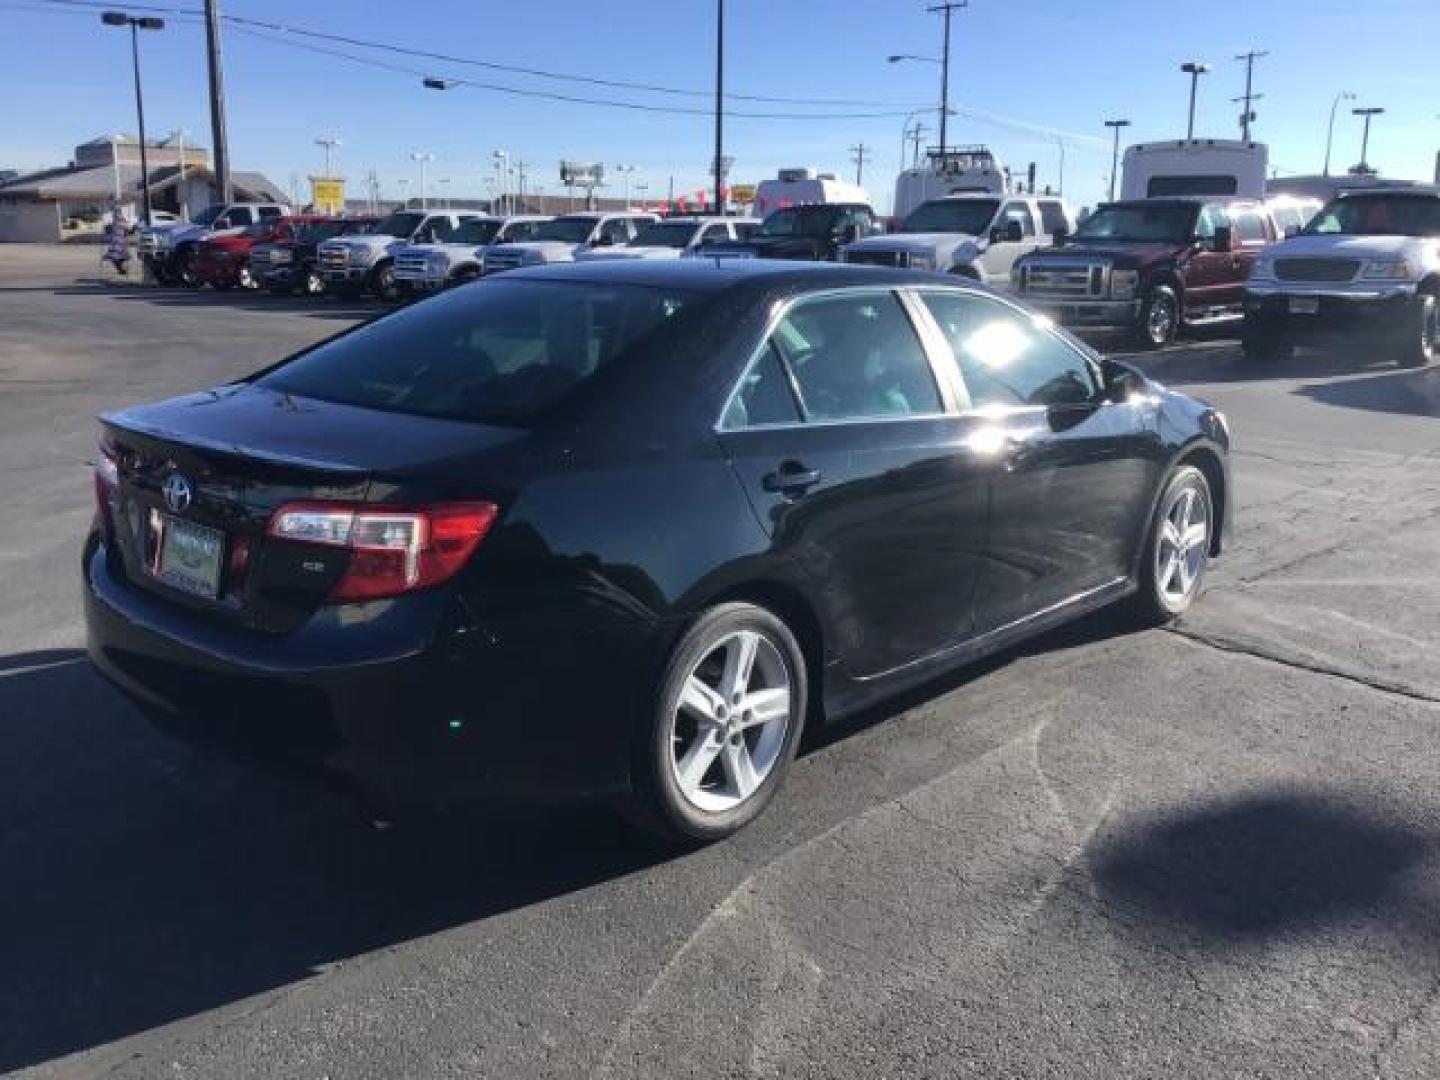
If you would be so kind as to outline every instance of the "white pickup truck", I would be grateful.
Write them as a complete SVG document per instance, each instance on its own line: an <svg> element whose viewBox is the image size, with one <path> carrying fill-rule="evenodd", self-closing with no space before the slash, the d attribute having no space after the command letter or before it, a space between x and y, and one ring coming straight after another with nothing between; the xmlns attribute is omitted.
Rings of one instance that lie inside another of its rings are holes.
<svg viewBox="0 0 1440 1080"><path fill-rule="evenodd" d="M991 286L1009 288L1011 268L1019 256L1050 243L1052 234L1058 229L1068 232L1073 229L1073 216L1064 202L1056 197L1016 195L961 194L928 201L915 208L903 221L896 232L859 239L844 246L841 256L843 262L946 272L971 278Z"/></svg>
<svg viewBox="0 0 1440 1080"><path fill-rule="evenodd" d="M557 217L540 225L533 240L503 245L486 250L481 273L488 274L529 266L573 261L583 252L598 248L611 248L630 243L645 226L659 220L656 215L630 212L584 212Z"/></svg>
<svg viewBox="0 0 1440 1080"><path fill-rule="evenodd" d="M1440 188L1359 190L1338 196L1313 217L1299 234L1266 247L1255 262L1245 288L1243 346L1247 358L1261 362L1285 356L1296 344L1327 344L1346 337L1358 342L1362 355L1391 355L1401 368L1419 368L1440 359Z"/></svg>
<svg viewBox="0 0 1440 1080"><path fill-rule="evenodd" d="M137 250L149 274L160 284L198 287L192 266L198 242L215 236L236 234L249 226L273 218L289 216L294 212L288 205L274 203L241 202L213 205L197 213L187 222L156 223L141 229L137 240Z"/></svg>
<svg viewBox="0 0 1440 1080"><path fill-rule="evenodd" d="M710 216L669 217L645 226L630 243L616 247L605 247L582 252L576 256L576 261L628 259L674 259L698 254L707 244L749 239L761 224L758 219Z"/></svg>
<svg viewBox="0 0 1440 1080"><path fill-rule="evenodd" d="M548 217L535 215L493 216L476 216L464 222L446 239L427 243L407 244L392 248L396 285L401 292L415 294L436 290L480 277L483 256L492 246L531 240Z"/></svg>
<svg viewBox="0 0 1440 1080"><path fill-rule="evenodd" d="M318 265L327 287L342 291L368 290L381 299L394 300L399 297L395 274L393 250L405 245L428 244L447 241L464 222L479 216L476 212L463 212L407 209L395 211L378 223L372 232L336 238L322 243L318 250Z"/></svg>

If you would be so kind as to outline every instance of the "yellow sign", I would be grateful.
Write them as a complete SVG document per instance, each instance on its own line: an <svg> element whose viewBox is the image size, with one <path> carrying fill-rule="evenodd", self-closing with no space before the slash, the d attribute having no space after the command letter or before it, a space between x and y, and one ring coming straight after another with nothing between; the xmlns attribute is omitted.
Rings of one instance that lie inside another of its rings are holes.
<svg viewBox="0 0 1440 1080"><path fill-rule="evenodd" d="M754 201L756 193L756 185L752 184L736 184L731 187L731 197L734 202L739 203L750 203Z"/></svg>
<svg viewBox="0 0 1440 1080"><path fill-rule="evenodd" d="M311 203L316 212L337 214L344 210L344 179L332 178L310 177L312 190Z"/></svg>

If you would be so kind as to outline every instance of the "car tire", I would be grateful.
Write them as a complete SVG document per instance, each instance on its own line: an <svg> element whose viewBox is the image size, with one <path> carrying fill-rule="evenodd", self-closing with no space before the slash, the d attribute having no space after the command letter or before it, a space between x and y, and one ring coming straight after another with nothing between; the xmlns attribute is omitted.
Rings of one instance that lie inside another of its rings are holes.
<svg viewBox="0 0 1440 1080"><path fill-rule="evenodd" d="M476 280L481 276L478 267L471 267L465 267L456 272L453 276L450 283L451 287L468 284Z"/></svg>
<svg viewBox="0 0 1440 1080"><path fill-rule="evenodd" d="M1284 339L1283 335L1271 320L1259 319L1247 314L1243 324L1241 336L1241 349L1246 360L1253 363L1268 363L1288 359L1293 353L1294 347Z"/></svg>
<svg viewBox="0 0 1440 1080"><path fill-rule="evenodd" d="M177 255L174 261L173 279L176 284L183 288L190 289L199 289L203 284L195 272L193 255Z"/></svg>
<svg viewBox="0 0 1440 1080"><path fill-rule="evenodd" d="M1142 305L1139 320L1134 329L1133 337L1136 345L1143 350L1157 350L1173 342L1178 334L1181 322L1181 306L1178 296L1169 285L1156 285L1149 290Z"/></svg>
<svg viewBox="0 0 1440 1080"><path fill-rule="evenodd" d="M326 290L326 284L323 277L314 266L302 269L299 278L299 292L303 295L308 297L321 296Z"/></svg>
<svg viewBox="0 0 1440 1080"><path fill-rule="evenodd" d="M637 738L631 798L624 808L632 823L668 841L686 844L714 842L736 832L762 813L783 782L801 739L808 702L808 675L803 652L789 627L770 610L748 603L725 603L707 610L696 619L672 650Z"/></svg>
<svg viewBox="0 0 1440 1080"><path fill-rule="evenodd" d="M387 302L396 302L400 296L398 284L395 278L393 263L387 262L375 268L370 275L369 287L371 292L378 298Z"/></svg>
<svg viewBox="0 0 1440 1080"><path fill-rule="evenodd" d="M1198 595L1208 562L1216 519L1210 486L1204 474L1194 466L1184 465L1175 469L1166 483L1156 507L1141 554L1138 578L1139 589L1132 602L1132 614L1144 625L1159 625L1172 621L1185 613Z"/></svg>
<svg viewBox="0 0 1440 1080"><path fill-rule="evenodd" d="M1397 363L1402 369L1415 369L1422 368L1440 358L1440 298L1433 290L1418 293L1406 320L1406 331L1399 344Z"/></svg>

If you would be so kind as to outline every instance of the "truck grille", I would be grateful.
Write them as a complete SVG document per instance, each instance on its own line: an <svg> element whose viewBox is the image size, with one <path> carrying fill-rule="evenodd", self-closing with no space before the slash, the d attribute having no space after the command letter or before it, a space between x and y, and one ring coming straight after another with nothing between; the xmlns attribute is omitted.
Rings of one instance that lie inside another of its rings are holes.
<svg viewBox="0 0 1440 1080"><path fill-rule="evenodd" d="M319 251L318 260L323 270L345 270L348 265L348 248L343 247L329 249L322 247Z"/></svg>
<svg viewBox="0 0 1440 1080"><path fill-rule="evenodd" d="M252 249L250 257L250 262L253 270L258 273L268 270L272 266L271 251L263 249Z"/></svg>
<svg viewBox="0 0 1440 1080"><path fill-rule="evenodd" d="M396 257L394 263L395 278L409 280L419 280L425 277L426 260L427 256L421 252L420 254L402 254Z"/></svg>
<svg viewBox="0 0 1440 1080"><path fill-rule="evenodd" d="M898 251L867 251L845 252L845 262L851 264L882 266L896 268L907 268L910 264L910 253Z"/></svg>
<svg viewBox="0 0 1440 1080"><path fill-rule="evenodd" d="M152 255L162 250L162 245L158 236L152 233L142 231L139 238L137 246L139 251L142 255Z"/></svg>
<svg viewBox="0 0 1440 1080"><path fill-rule="evenodd" d="M1107 295L1109 266L1103 263L1068 263L1036 262L1023 266L1022 290L1026 295L1045 298L1091 298Z"/></svg>
<svg viewBox="0 0 1440 1080"><path fill-rule="evenodd" d="M1275 274L1278 280L1297 282L1348 282L1354 279L1360 268L1359 260L1346 258L1316 257L1300 258L1278 258L1275 263Z"/></svg>
<svg viewBox="0 0 1440 1080"><path fill-rule="evenodd" d="M485 254L483 272L487 274L511 270L520 267L523 263L523 254L519 252L494 252Z"/></svg>

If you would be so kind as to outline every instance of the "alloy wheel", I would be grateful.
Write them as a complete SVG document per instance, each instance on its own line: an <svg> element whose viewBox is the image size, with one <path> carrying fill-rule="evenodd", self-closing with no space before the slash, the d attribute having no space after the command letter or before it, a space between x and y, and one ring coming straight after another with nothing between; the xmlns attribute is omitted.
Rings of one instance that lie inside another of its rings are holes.
<svg viewBox="0 0 1440 1080"><path fill-rule="evenodd" d="M1165 600L1173 606L1183 605L1195 590L1204 567L1209 545L1210 527L1208 506L1197 487L1186 485L1175 490L1163 514L1155 553L1156 565L1155 581Z"/></svg>
<svg viewBox="0 0 1440 1080"><path fill-rule="evenodd" d="M790 673L778 646L763 633L745 628L721 638L696 662L683 684L671 720L670 768L681 797L699 810L713 814L732 810L752 797L774 769L784 747L792 716L794 694Z"/></svg>
<svg viewBox="0 0 1440 1080"><path fill-rule="evenodd" d="M1163 293L1154 297L1148 308L1146 319L1146 332L1151 342L1158 346L1167 343L1173 335L1176 309L1173 301L1168 294Z"/></svg>

